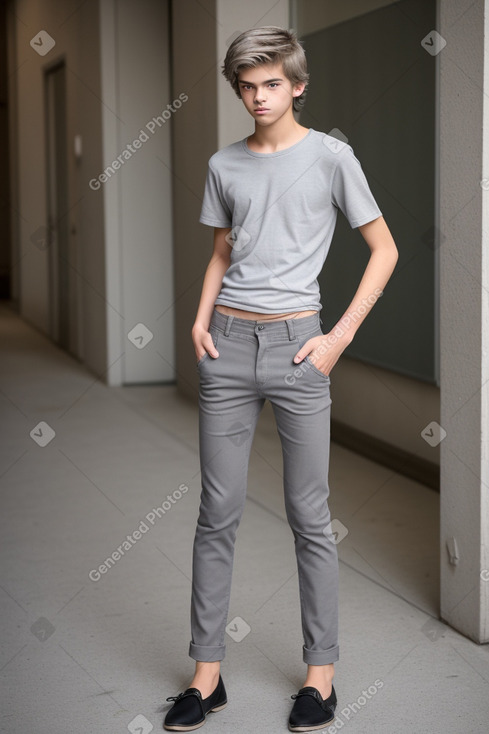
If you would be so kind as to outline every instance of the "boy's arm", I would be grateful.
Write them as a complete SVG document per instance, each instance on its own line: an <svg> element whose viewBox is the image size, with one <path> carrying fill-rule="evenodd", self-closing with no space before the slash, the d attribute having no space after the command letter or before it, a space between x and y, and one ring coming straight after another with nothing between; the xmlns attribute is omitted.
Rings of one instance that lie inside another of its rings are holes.
<svg viewBox="0 0 489 734"><path fill-rule="evenodd" d="M382 216L358 228L370 249L371 254L363 276L351 303L335 327L339 327L349 335L348 344L352 341L357 330L370 311L373 306L381 295L396 265L399 255L398 251L392 236L383 216Z"/></svg>
<svg viewBox="0 0 489 734"><path fill-rule="evenodd" d="M396 265L399 254L392 236L382 215L374 220L358 228L370 248L371 254L366 268L357 290L348 308L329 334L308 340L297 354L294 360L296 363L300 361L313 350L310 358L319 369L328 375L344 350L351 342L357 330L381 295Z"/></svg>
<svg viewBox="0 0 489 734"><path fill-rule="evenodd" d="M215 302L221 288L223 277L229 266L230 262L231 247L225 238L232 228L220 228L214 227L214 249L205 273L200 300L194 324L192 328L192 337L196 354L198 361L207 350L211 356L218 358L219 354L213 344L212 338L209 332L209 327Z"/></svg>

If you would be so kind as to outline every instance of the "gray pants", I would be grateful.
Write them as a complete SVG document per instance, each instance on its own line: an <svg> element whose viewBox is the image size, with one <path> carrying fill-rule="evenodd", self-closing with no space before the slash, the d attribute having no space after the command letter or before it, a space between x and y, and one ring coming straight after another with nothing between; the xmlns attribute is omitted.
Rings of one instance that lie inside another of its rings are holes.
<svg viewBox="0 0 489 734"><path fill-rule="evenodd" d="M330 431L330 379L307 358L298 364L293 363L293 356L309 339L322 334L319 314L276 321L249 320L225 315L214 309L209 329L220 357L214 359L206 352L197 364L199 375L199 444L202 488L200 507L193 548L190 657L202 661L217 661L225 658L225 635L230 597L235 539L246 497L249 456L257 421L266 398L272 404L283 452L283 480L286 515L294 537L298 571L303 639L303 661L308 664L325 665L339 660L338 627L338 560L336 544L328 526L331 520L328 504L329 488L328 482Z"/></svg>

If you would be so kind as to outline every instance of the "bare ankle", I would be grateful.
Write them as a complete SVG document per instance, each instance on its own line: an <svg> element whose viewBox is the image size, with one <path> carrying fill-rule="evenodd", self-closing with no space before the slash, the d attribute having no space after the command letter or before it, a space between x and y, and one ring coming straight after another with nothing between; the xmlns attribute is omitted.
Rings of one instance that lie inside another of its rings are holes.
<svg viewBox="0 0 489 734"><path fill-rule="evenodd" d="M220 666L219 662L212 662L196 661L196 669L191 683L190 684L191 687L196 687L200 690L201 694L204 699L208 697L216 687L218 683L220 672Z"/></svg>
<svg viewBox="0 0 489 734"><path fill-rule="evenodd" d="M307 675L312 677L319 676L324 677L327 679L334 677L334 663L323 665L308 665Z"/></svg>
<svg viewBox="0 0 489 734"><path fill-rule="evenodd" d="M210 662L200 661L196 661L196 664L195 673L209 674L207 675L211 676L220 672L220 661Z"/></svg>

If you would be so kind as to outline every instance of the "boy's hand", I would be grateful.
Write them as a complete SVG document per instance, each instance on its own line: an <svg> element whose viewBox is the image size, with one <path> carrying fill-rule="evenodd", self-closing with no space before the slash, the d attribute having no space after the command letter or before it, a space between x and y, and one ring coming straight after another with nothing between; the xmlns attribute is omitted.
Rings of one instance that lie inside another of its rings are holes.
<svg viewBox="0 0 489 734"><path fill-rule="evenodd" d="M194 346L197 362L203 357L206 351L209 352L210 356L214 358L218 358L219 353L214 346L212 336L208 330L195 324L192 330L192 338Z"/></svg>
<svg viewBox="0 0 489 734"><path fill-rule="evenodd" d="M315 367L328 376L344 350L351 342L353 337L347 331L340 337L336 336L331 332L325 335L314 337L308 340L297 353L294 358L294 363L298 363L308 356Z"/></svg>

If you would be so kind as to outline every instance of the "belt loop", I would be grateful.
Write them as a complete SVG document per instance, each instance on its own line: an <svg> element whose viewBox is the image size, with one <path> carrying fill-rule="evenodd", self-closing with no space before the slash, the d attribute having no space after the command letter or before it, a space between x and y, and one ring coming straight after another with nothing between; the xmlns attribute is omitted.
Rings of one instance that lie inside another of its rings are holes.
<svg viewBox="0 0 489 734"><path fill-rule="evenodd" d="M293 318L289 318L291 319L286 319L286 322L288 330L289 336L289 340L293 340L295 337Z"/></svg>
<svg viewBox="0 0 489 734"><path fill-rule="evenodd" d="M235 315L227 315L227 319L225 327L224 334L225 336L229 336L230 329L233 321L235 317L233 316Z"/></svg>

